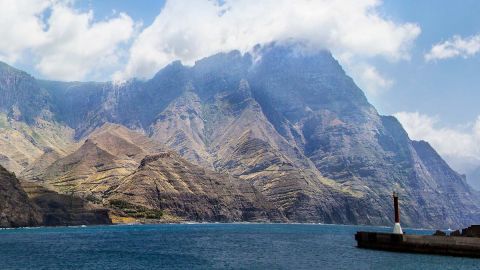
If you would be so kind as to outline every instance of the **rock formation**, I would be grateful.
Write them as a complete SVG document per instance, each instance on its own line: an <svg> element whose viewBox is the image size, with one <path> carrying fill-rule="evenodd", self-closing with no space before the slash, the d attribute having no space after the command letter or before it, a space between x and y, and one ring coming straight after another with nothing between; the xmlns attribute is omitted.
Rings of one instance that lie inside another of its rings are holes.
<svg viewBox="0 0 480 270"><path fill-rule="evenodd" d="M40 212L30 200L25 192L21 187L15 175L9 172L0 165L0 228L10 227L14 227L37 226L42 224L42 216Z"/></svg>
<svg viewBox="0 0 480 270"><path fill-rule="evenodd" d="M0 166L0 228L11 227L44 226L75 225L102 224L110 224L111 222L106 209L93 206L83 199L69 195L60 194L41 186L27 182L20 183L13 173L9 172Z"/></svg>

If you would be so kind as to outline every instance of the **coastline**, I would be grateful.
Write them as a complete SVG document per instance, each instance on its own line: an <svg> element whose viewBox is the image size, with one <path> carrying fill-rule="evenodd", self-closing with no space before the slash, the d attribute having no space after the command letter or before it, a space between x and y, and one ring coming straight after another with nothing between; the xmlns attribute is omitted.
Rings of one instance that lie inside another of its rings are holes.
<svg viewBox="0 0 480 270"><path fill-rule="evenodd" d="M342 227L360 227L365 229L368 231L376 231L380 230L388 233L391 229L391 226L379 225L348 224L315 223L289 222L249 222L245 221L233 222L214 222L208 221L204 222L196 221L190 221L168 222L164 222L145 222L123 223L100 224L80 225L51 226L43 226L21 227L16 227L0 228L0 231L4 230L27 229L36 229L59 228L81 228L104 227L134 226L144 226L167 225L289 225L322 226L335 227L333 226ZM429 234L435 231L434 229L428 228L418 228L407 227L403 228L408 232L424 232Z"/></svg>

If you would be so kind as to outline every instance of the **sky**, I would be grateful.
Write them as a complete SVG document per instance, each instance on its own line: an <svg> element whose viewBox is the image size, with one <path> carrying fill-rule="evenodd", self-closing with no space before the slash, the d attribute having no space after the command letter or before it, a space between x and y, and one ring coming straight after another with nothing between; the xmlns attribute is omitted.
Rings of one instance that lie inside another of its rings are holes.
<svg viewBox="0 0 480 270"><path fill-rule="evenodd" d="M314 50L329 49L339 61L346 71L365 92L371 103L383 114L396 116L413 139L429 141L454 168L463 173L467 173L480 166L480 73L480 0L451 1L443 0L299 0L295 1L281 0L120 0L0 0L0 60L43 79L62 80L105 80L123 81L134 77L147 79L167 64L178 59L188 66L203 57L219 52L237 49L247 53L254 45L277 41L301 40Z"/></svg>

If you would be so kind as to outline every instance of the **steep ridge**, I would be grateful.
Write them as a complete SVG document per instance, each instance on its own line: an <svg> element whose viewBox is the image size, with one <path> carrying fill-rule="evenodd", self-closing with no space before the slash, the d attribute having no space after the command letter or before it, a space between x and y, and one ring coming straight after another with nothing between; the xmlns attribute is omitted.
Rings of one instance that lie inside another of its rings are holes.
<svg viewBox="0 0 480 270"><path fill-rule="evenodd" d="M44 171L51 165L56 161L65 156L55 151L50 149L46 149L43 154L36 159L21 170L19 177L23 179L27 179L35 181L40 180Z"/></svg>
<svg viewBox="0 0 480 270"><path fill-rule="evenodd" d="M56 190L65 193L73 192L83 197L91 195L98 199L102 198L103 194L113 186L118 185L118 181L125 176L133 172L138 166L140 162L146 155L155 153L164 149L164 146L154 142L138 132L134 132L122 126L113 124L105 124L100 128L93 132L76 151L71 154L57 160L53 163L45 168L39 173L28 180L37 180L46 183Z"/></svg>
<svg viewBox="0 0 480 270"><path fill-rule="evenodd" d="M74 134L74 130L65 126L59 124L55 122L37 118L30 124L9 118L4 114L0 114L0 149L3 149L0 153L0 165L15 173L19 174L28 167L31 166L45 154L49 155L53 152L59 156L63 156L71 152L77 147L73 138Z"/></svg>
<svg viewBox="0 0 480 270"><path fill-rule="evenodd" d="M262 194L250 184L227 175L214 172L190 163L179 156L175 152L169 151L145 157L136 171L122 180L121 184L111 192L110 200L119 200L146 207L146 208L163 210L174 216L189 220L206 221L286 221L281 213L265 200Z"/></svg>
<svg viewBox="0 0 480 270"><path fill-rule="evenodd" d="M152 139L163 143L172 149L174 149L183 156L197 164L201 165L207 168L213 168L213 158L208 148L208 144L206 135L204 115L201 102L198 96L193 92L187 90L184 94L173 100L169 106L159 115L157 120L149 129Z"/></svg>
<svg viewBox="0 0 480 270"><path fill-rule="evenodd" d="M75 147L73 139L74 130L56 121L51 110L53 102L48 91L39 84L39 82L25 72L13 68L5 64L0 62L0 106L0 164L9 170L18 174L46 152L55 151L61 155L69 153L71 148Z"/></svg>
<svg viewBox="0 0 480 270"><path fill-rule="evenodd" d="M425 200L425 206L421 205L422 209L426 209L432 216L428 218L447 219L450 224L454 223L456 219L460 219L464 213L459 213L455 211L450 212L450 209L454 209L461 205L466 208L466 211L470 211L470 215L466 215L473 217L470 221L472 224L478 221L475 216L479 214L474 210L477 206L470 198L474 196L478 196L478 191L472 190L468 185L465 179L456 172L449 168L446 163L426 141L413 141L413 146L416 152L419 157L424 168L423 172L432 178L438 180L431 183L429 188L436 191L436 195L438 199L445 199L444 209L448 209L443 211L449 211L447 215L439 211L435 201ZM418 190L425 192L433 192L427 188L421 188Z"/></svg>
<svg viewBox="0 0 480 270"><path fill-rule="evenodd" d="M0 112L6 114L13 119L17 121L23 121L29 123L33 123L36 117L41 116L48 116L49 107L51 103L49 96L46 90L40 87L35 78L24 72L9 66L4 63L0 62L0 96L2 97L0 100Z"/></svg>
<svg viewBox="0 0 480 270"><path fill-rule="evenodd" d="M322 176L315 168L300 167L291 161L267 142L257 138L250 137L250 133L245 133L239 140L231 155L226 157L227 162L221 166L223 170L228 171L244 180L252 182L267 198L271 202L284 212L289 220L304 222L347 223L355 222L365 224L378 223L384 221L381 215L370 217L361 212L363 208L353 208L349 211L355 214L355 221L343 211L337 211L349 202L361 203L354 191L343 188L335 182Z"/></svg>
<svg viewBox="0 0 480 270"><path fill-rule="evenodd" d="M189 69L177 61L160 70L152 79L145 82L134 79L121 84L117 84L109 82L102 83L98 82L63 82L39 81L40 85L47 90L52 101L51 111L56 115L56 119L75 129L77 139L85 137L105 123L116 123L121 124L131 129L146 129L169 104L172 100L179 96L183 90L188 88Z"/></svg>

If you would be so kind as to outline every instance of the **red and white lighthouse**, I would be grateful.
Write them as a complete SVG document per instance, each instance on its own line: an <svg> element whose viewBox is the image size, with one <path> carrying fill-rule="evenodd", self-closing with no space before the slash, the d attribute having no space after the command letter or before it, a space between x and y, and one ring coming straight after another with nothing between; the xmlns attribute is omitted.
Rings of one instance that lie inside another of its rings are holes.
<svg viewBox="0 0 480 270"><path fill-rule="evenodd" d="M394 235L395 234L403 234L403 232L400 223L399 202L398 204L398 194L395 192L393 192L394 207L395 215L395 222L393 230Z"/></svg>

